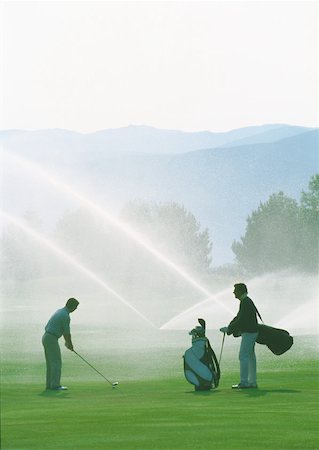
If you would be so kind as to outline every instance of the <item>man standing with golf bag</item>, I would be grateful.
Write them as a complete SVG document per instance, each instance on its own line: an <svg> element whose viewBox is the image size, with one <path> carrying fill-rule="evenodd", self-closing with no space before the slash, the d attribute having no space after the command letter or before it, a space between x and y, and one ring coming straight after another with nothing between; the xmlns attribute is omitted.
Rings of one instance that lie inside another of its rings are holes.
<svg viewBox="0 0 319 450"><path fill-rule="evenodd" d="M228 326L220 329L223 333L232 334L236 337L241 336L241 343L239 355L240 365L240 382L231 387L234 389L257 388L256 360L255 349L255 343L258 336L258 324L256 315L257 311L253 301L248 297L248 293L246 285L242 283L234 284L234 295L240 302L239 312L236 317L232 320Z"/></svg>
<svg viewBox="0 0 319 450"><path fill-rule="evenodd" d="M67 300L65 307L56 311L49 320L45 328L45 332L42 338L42 343L44 348L46 363L46 388L53 390L64 390L68 389L60 383L62 364L61 353L58 340L63 334L65 341L65 345L69 350L74 351L70 331L70 314L77 309L79 302L74 297Z"/></svg>

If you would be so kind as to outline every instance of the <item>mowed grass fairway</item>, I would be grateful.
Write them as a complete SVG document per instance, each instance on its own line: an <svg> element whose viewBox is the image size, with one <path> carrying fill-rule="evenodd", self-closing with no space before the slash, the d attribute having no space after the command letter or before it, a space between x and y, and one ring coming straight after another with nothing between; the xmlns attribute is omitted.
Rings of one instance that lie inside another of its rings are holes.
<svg viewBox="0 0 319 450"><path fill-rule="evenodd" d="M25 362L22 367L13 362L5 364L1 396L2 434L2 449L29 450L39 449L74 450L82 449L155 450L187 449L206 450L212 449L223 450L318 449L318 365L316 359L304 357L296 361L291 350L291 356L270 357L267 363L260 363L259 390L234 391L230 389L231 384L238 381L237 360L232 361L232 371L225 368L219 389L209 392L195 392L190 384L184 379L182 371L170 377L148 379L146 374L143 379L122 381L115 390L96 374L69 357L64 364L64 382L71 388L67 392L45 392L41 383L32 381L32 373L43 372L43 361ZM26 382L21 383L21 373L24 369ZM89 373L88 381L82 378ZM79 378L73 378L76 371Z"/></svg>

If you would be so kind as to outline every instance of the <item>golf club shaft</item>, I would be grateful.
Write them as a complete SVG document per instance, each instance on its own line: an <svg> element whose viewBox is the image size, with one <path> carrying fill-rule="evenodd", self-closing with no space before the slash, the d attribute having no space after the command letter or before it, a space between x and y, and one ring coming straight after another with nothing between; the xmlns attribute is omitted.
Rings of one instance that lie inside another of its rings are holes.
<svg viewBox="0 0 319 450"><path fill-rule="evenodd" d="M88 365L94 370L101 376L109 383L112 385L114 384L109 380L100 372L86 360L78 353L74 350L72 351L78 356Z"/></svg>
<svg viewBox="0 0 319 450"><path fill-rule="evenodd" d="M222 354L224 345L225 337L226 333L224 331L223 336L222 343L219 359L219 365L220 365Z"/></svg>

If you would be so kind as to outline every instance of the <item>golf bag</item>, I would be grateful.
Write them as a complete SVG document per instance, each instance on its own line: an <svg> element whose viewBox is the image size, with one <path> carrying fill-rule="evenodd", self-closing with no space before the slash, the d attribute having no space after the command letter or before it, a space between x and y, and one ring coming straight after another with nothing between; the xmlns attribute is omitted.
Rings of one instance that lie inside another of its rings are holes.
<svg viewBox="0 0 319 450"><path fill-rule="evenodd" d="M290 349L293 344L293 338L288 331L268 326L264 324L258 324L258 336L256 342L260 344L265 345L276 355L280 355L284 353ZM258 316L263 323L262 318L257 308L255 307Z"/></svg>
<svg viewBox="0 0 319 450"><path fill-rule="evenodd" d="M284 353L290 349L293 344L293 338L287 330L279 329L262 324L258 324L258 336L256 342L260 344L266 345L275 355L280 355Z"/></svg>
<svg viewBox="0 0 319 450"><path fill-rule="evenodd" d="M218 361L209 341L205 335L205 331L206 325L204 319L198 319L200 326L197 326L188 333L192 336L192 346L185 352L183 357L184 361L184 372L186 380L190 383L194 385L196 391L201 390L209 390L218 387L220 376L220 370Z"/></svg>

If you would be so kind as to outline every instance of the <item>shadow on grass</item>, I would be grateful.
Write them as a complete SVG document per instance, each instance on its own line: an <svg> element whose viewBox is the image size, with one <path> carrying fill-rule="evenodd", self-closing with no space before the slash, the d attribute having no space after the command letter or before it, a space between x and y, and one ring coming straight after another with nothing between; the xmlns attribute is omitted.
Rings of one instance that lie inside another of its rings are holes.
<svg viewBox="0 0 319 450"><path fill-rule="evenodd" d="M69 393L64 391L50 390L45 390L38 394L38 396L41 396L51 398L65 399L68 398Z"/></svg>
<svg viewBox="0 0 319 450"><path fill-rule="evenodd" d="M302 392L298 390L286 389L244 389L238 390L226 389L228 390L222 389L214 389L216 390L200 391L185 391L184 394L192 394L198 396L207 396L214 395L218 393L225 393L225 392L229 393L232 392L236 396L236 392L240 392L239 396L240 395L244 394L250 397L259 397L264 396L268 394L297 394Z"/></svg>
<svg viewBox="0 0 319 450"><path fill-rule="evenodd" d="M302 391L290 389L243 389L241 390L236 391L239 392L243 392L247 395L251 397L257 397L264 396L268 394L297 394L301 392Z"/></svg>
<svg viewBox="0 0 319 450"><path fill-rule="evenodd" d="M216 389L211 389L213 390L209 390L195 391L196 390L190 391L185 391L186 394L192 394L198 396L209 396L221 392Z"/></svg>

